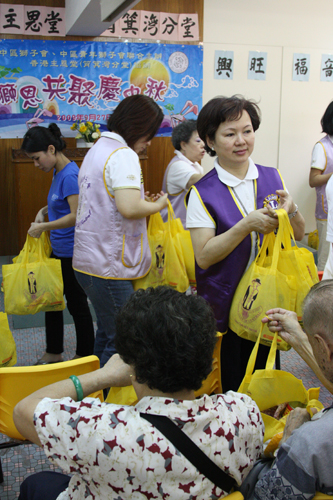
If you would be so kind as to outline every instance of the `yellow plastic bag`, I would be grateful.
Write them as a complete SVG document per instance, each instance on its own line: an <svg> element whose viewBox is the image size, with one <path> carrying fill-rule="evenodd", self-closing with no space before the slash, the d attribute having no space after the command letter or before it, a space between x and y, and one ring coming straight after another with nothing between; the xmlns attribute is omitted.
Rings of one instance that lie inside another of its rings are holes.
<svg viewBox="0 0 333 500"><path fill-rule="evenodd" d="M177 235L178 236L182 251L187 274L190 286L196 286L195 267L195 260L192 242L189 230L185 230L183 226L182 222L180 218L176 218L171 203L168 201L170 205L171 225L171 230L173 237Z"/></svg>
<svg viewBox="0 0 333 500"><path fill-rule="evenodd" d="M304 299L312 286L318 282L318 274L313 255L308 249L297 247L294 237L293 230L289 220L288 214L283 210L278 210L277 212L279 219L279 233L281 230L281 235L283 247L279 251L279 256L277 269L285 275L295 276L297 285L296 305L295 311L297 314L299 322L302 322L302 306ZM259 262L265 267L270 267L272 263L272 255L270 255L271 245L268 246L268 254L265 258L265 252L260 252ZM290 243L293 239L294 246Z"/></svg>
<svg viewBox="0 0 333 500"><path fill-rule="evenodd" d="M17 362L16 344L11 331L9 327L7 315L6 313L0 312L0 368L14 366Z"/></svg>
<svg viewBox="0 0 333 500"><path fill-rule="evenodd" d="M60 259L48 258L45 253L44 244L43 240L27 235L27 241L20 255L20 262L2 266L4 295L5 312L9 314L15 314L19 315L34 314L41 311L58 311L65 309L65 304L63 296L63 283ZM32 263L28 260L32 258Z"/></svg>
<svg viewBox="0 0 333 500"><path fill-rule="evenodd" d="M280 370L273 369L276 355L278 334L275 333L271 346L265 369L257 370L253 373L259 345L259 340L263 330L261 330L250 356L244 378L237 392L249 395L257 404L261 412L280 404L290 402L297 402L305 406L309 412L311 408L323 409L323 405L318 400L320 388L305 389L303 382L290 373ZM279 420L263 413L262 416L265 426L264 442L270 439L275 435L284 430L286 420L287 416Z"/></svg>
<svg viewBox="0 0 333 500"><path fill-rule="evenodd" d="M309 233L308 238L308 246L316 250L318 250L319 246L319 236L317 228L315 231Z"/></svg>
<svg viewBox="0 0 333 500"><path fill-rule="evenodd" d="M272 232L264 236L263 243L257 258L251 265L242 278L234 295L229 318L229 326L238 335L249 340L256 341L261 325L261 317L270 309L278 307L296 312L300 322L302 318L302 303L310 288L318 281L318 277L312 253L303 248L291 245L291 238L294 238L288 215L285 210L281 209L276 211L279 218L279 228L276 235ZM266 325L261 338L261 344L270 345L273 339L273 335L269 331ZM288 350L291 346L278 336L278 350Z"/></svg>
<svg viewBox="0 0 333 500"><path fill-rule="evenodd" d="M170 203L168 203L168 221L164 223L159 212L150 217L148 228L148 239L152 257L152 264L149 273L144 277L133 281L134 290L162 285L167 285L181 292L185 292L189 286L189 281L186 270L185 262L179 235L179 227Z"/></svg>
<svg viewBox="0 0 333 500"><path fill-rule="evenodd" d="M29 253L28 260L30 262L34 262L38 261L39 257L39 253L38 248L40 246L35 244L34 238L27 238L23 248L18 256L14 257L11 262L19 264L25 256L27 251ZM52 248L50 240L48 233L44 231L41 235L39 239L39 244L43 244L44 249L46 257L50 257L52 252Z"/></svg>

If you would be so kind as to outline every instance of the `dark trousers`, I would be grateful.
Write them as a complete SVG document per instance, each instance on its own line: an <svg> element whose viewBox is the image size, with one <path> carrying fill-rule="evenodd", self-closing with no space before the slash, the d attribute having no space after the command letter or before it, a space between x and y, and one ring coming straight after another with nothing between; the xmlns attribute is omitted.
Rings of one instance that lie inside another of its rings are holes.
<svg viewBox="0 0 333 500"><path fill-rule="evenodd" d="M58 258L61 262L62 273L64 285L64 294L66 298L68 309L73 318L75 326L77 342L76 354L81 357L93 354L94 346L94 330L93 323L86 295L84 291L77 281L74 272L72 265L72 258L58 257L52 253L51 257ZM46 342L46 352L54 354L60 354L63 352L64 324L62 311L45 312Z"/></svg>
<svg viewBox="0 0 333 500"><path fill-rule="evenodd" d="M222 338L221 353L221 368L222 388L224 393L230 390L237 391L244 377L249 358L255 344L251 341L241 338L231 330L229 328L228 331ZM264 369L266 365L268 355L270 347L260 344L259 346L255 369Z"/></svg>
<svg viewBox="0 0 333 500"><path fill-rule="evenodd" d="M42 471L44 472L37 473L30 476L24 480L20 487L20 493L19 500L55 500L67 487L70 480L70 476L51 471Z"/></svg>

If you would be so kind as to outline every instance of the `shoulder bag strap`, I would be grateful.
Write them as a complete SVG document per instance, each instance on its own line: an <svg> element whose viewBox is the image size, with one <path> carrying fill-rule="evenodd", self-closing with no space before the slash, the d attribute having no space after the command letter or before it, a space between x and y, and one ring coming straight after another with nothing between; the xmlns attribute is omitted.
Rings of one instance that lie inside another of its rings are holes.
<svg viewBox="0 0 333 500"><path fill-rule="evenodd" d="M202 474L210 480L214 484L228 493L236 484L235 480L216 465L172 420L165 416L140 413L141 417L147 420L163 434L198 470Z"/></svg>

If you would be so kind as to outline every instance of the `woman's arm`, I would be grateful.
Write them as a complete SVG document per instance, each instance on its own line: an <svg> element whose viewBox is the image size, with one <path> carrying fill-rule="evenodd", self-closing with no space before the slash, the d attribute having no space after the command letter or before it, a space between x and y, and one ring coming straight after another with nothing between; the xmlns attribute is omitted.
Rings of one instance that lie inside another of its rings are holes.
<svg viewBox="0 0 333 500"><path fill-rule="evenodd" d="M40 389L19 402L14 409L13 416L15 425L19 431L23 436L37 445L42 446L33 423L35 410L39 402L46 397L53 399L59 399L65 397L69 397L76 401L77 395L75 387L71 379L65 379L65 380L49 385ZM131 378L132 370L128 365L124 363L118 354L114 354L103 368L80 376L78 377L82 386L84 398L97 391L110 387L121 387L131 385Z"/></svg>
<svg viewBox="0 0 333 500"><path fill-rule="evenodd" d="M333 172L325 174L324 175L323 171L317 168L311 168L310 171L309 180L309 184L311 188L320 187L327 183Z"/></svg>
<svg viewBox="0 0 333 500"><path fill-rule="evenodd" d="M252 212L227 231L219 235L215 236L215 229L209 228L191 228L190 232L197 265L203 269L207 269L212 265L222 260L228 256L244 239L248 235L253 231L259 232L263 234L272 232L278 225L277 219L269 215L269 209L264 208Z"/></svg>
<svg viewBox="0 0 333 500"><path fill-rule="evenodd" d="M188 190L188 189L202 178L204 174L198 173L196 173L191 176L186 185L186 189Z"/></svg>
<svg viewBox="0 0 333 500"><path fill-rule="evenodd" d="M51 230L60 229L71 227L75 225L76 220L76 216L78 204L78 194L67 196L67 200L70 208L70 213L56 220L48 222L36 222L32 223L28 231L29 235L38 239L42 233L42 232Z"/></svg>
<svg viewBox="0 0 333 500"><path fill-rule="evenodd" d="M37 214L34 222L36 223L40 223L44 222L45 218L45 214L46 216L48 213L48 206L45 206L39 210Z"/></svg>
<svg viewBox="0 0 333 500"><path fill-rule="evenodd" d="M114 191L115 201L118 210L122 216L128 219L140 219L158 212L167 206L168 195L162 192L155 196L156 201L152 202L147 201L141 198L141 192L137 189L119 189Z"/></svg>

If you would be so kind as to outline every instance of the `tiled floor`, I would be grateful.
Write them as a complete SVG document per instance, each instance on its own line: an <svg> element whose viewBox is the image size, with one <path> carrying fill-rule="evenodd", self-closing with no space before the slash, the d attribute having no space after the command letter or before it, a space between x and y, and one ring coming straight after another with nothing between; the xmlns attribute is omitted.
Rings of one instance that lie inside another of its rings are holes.
<svg viewBox="0 0 333 500"><path fill-rule="evenodd" d="M4 481L0 486L0 500L12 500L17 498L19 493L19 486L23 479L32 473L44 470L60 470L55 468L50 464L42 450L34 445L26 445L1 451L1 458L4 477ZM28 329L12 330L17 345L18 365L29 365L34 363L42 354L45 348L45 335L44 328L32 328ZM312 372L298 355L292 350L281 353L281 368L292 373L302 379L306 388L320 386L318 379L314 376ZM64 359L69 359L75 355L75 333L73 325L65 325L65 348ZM325 406L331 405L332 396L326 389L322 389L320 399ZM0 310L3 310L2 294L0 294ZM0 441L4 440L5 436L0 435Z"/></svg>

